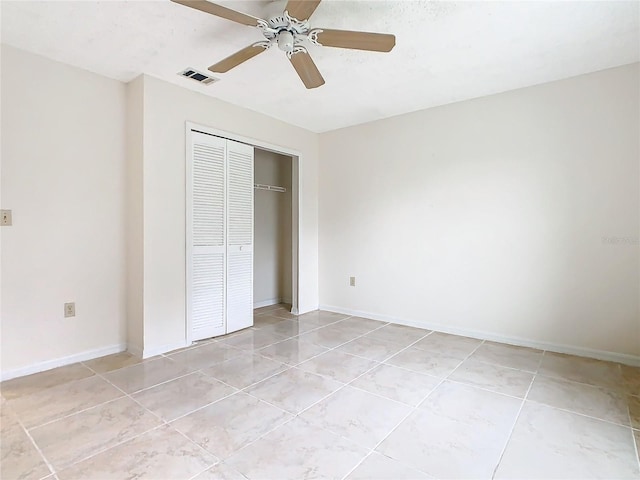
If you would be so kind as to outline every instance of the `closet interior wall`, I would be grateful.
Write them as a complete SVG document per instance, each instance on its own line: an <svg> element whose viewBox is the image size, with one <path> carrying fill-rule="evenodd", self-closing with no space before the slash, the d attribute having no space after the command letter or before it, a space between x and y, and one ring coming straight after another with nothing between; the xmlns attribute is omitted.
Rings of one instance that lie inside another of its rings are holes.
<svg viewBox="0 0 640 480"><path fill-rule="evenodd" d="M292 292L292 157L255 148L254 161L254 184L278 186L286 188L285 192L258 189L254 189L254 308L283 302L291 304Z"/></svg>

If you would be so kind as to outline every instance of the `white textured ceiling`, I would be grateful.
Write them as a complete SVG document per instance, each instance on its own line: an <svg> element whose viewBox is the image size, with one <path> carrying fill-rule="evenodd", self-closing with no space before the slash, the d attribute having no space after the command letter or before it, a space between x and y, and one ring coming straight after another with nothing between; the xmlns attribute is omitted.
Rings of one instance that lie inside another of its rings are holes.
<svg viewBox="0 0 640 480"><path fill-rule="evenodd" d="M142 72L317 132L321 132L443 104L537 84L638 61L640 57L639 1L562 2L496 2L352 1L324 0L312 17L311 26L394 33L398 39L395 49L387 54L311 46L310 51L327 83L318 89L306 90L283 53L275 47L220 77L222 81L205 87L175 74L188 66L205 71L209 65L263 37L259 30L234 23L166 1L67 1L1 1L1 42L126 82ZM219 3L261 17L271 2L227 1Z"/></svg>

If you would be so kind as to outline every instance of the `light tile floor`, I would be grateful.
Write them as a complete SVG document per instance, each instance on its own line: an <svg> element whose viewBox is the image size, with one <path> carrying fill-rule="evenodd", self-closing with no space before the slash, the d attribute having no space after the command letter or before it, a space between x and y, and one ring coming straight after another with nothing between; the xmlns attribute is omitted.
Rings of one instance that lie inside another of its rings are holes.
<svg viewBox="0 0 640 480"><path fill-rule="evenodd" d="M1 383L1 479L268 479L275 480L315 478L339 479L518 478L640 478L638 450L640 443L640 368L489 342L325 312L313 312L296 318L280 305L257 310L253 328L140 362L126 352Z"/></svg>

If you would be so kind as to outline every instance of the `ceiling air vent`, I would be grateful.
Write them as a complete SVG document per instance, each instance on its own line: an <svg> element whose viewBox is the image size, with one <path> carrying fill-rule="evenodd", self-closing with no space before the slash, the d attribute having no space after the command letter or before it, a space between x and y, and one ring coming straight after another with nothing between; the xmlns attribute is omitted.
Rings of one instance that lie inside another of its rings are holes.
<svg viewBox="0 0 640 480"><path fill-rule="evenodd" d="M188 68L179 73L179 75L190 78L200 83L207 85L215 82L220 79L215 78L191 68Z"/></svg>

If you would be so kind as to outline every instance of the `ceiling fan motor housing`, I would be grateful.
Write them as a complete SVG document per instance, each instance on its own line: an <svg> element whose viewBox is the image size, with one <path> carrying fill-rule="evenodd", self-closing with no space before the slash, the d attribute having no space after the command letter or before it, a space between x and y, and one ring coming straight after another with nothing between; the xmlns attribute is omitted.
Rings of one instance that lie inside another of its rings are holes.
<svg viewBox="0 0 640 480"><path fill-rule="evenodd" d="M294 45L294 35L287 30L283 30L278 33L277 37L277 41L279 49L283 51L288 53L293 51Z"/></svg>
<svg viewBox="0 0 640 480"><path fill-rule="evenodd" d="M277 43L279 49L289 54L295 53L296 49L301 47L303 40L310 30L308 21L300 21L292 17L286 11L282 14L273 16L266 20L258 20L258 28L260 28L269 45ZM269 48L266 44L264 48Z"/></svg>

